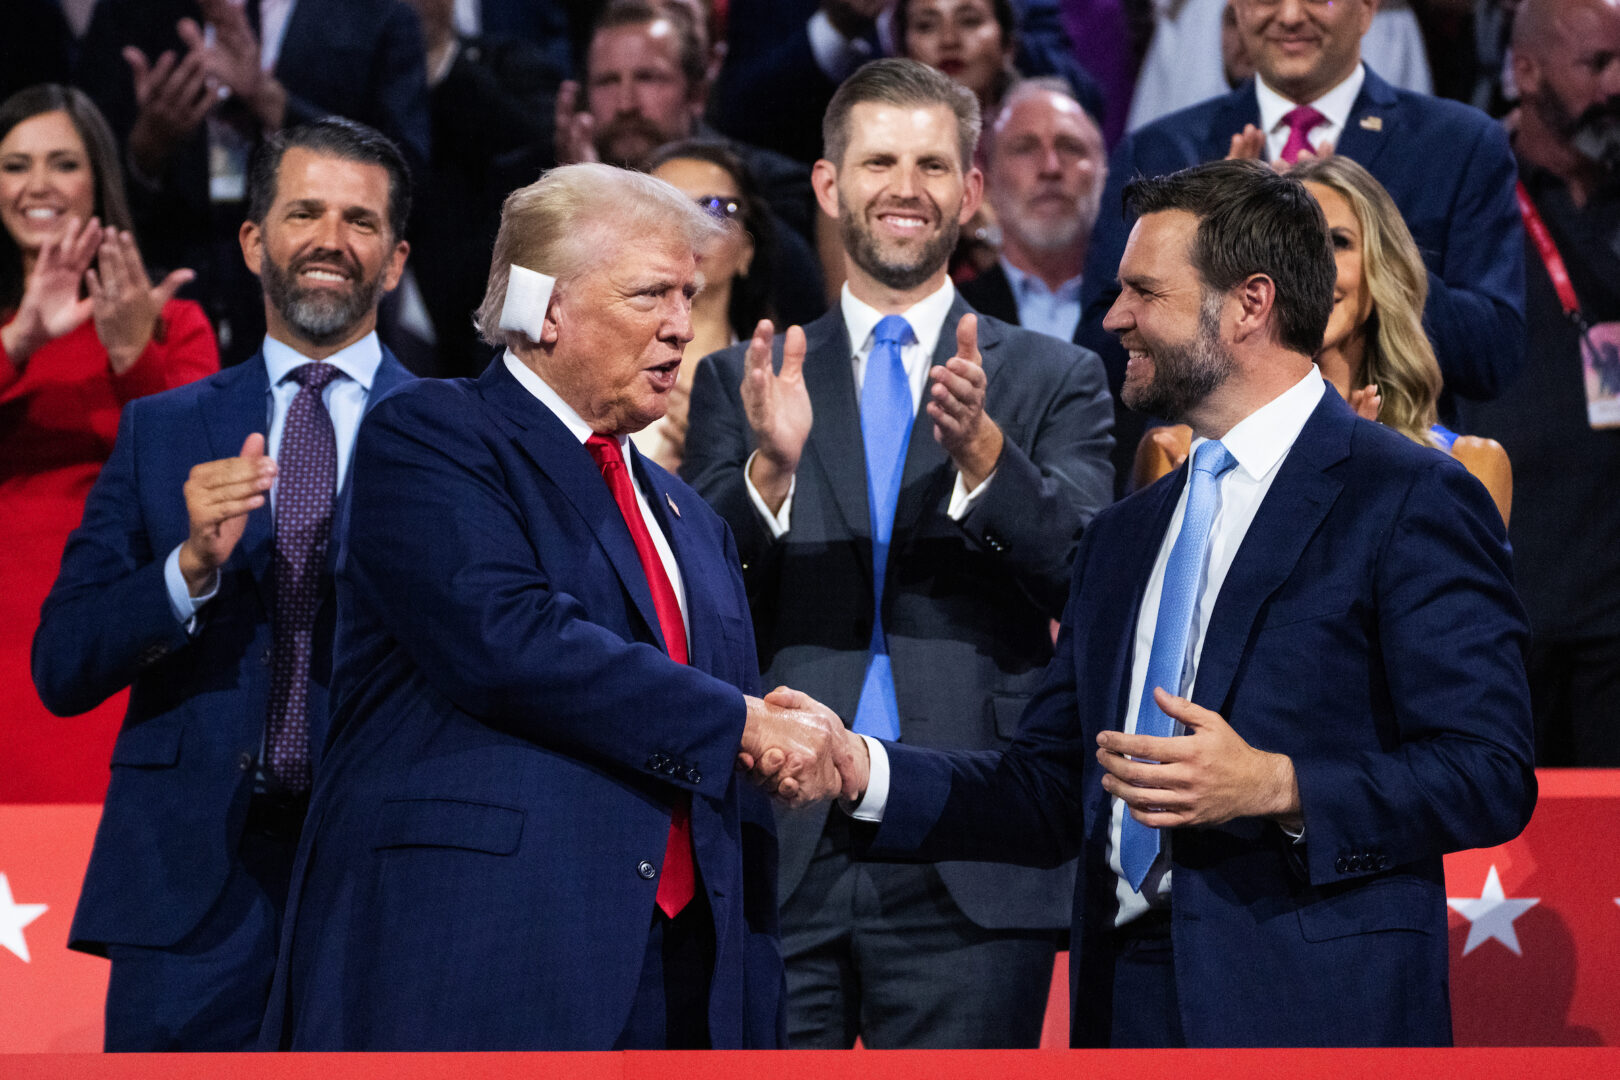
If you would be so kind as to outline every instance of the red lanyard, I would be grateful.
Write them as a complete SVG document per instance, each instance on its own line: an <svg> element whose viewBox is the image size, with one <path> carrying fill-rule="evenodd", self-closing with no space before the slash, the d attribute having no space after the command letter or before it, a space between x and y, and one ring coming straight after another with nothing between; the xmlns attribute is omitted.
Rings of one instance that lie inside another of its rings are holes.
<svg viewBox="0 0 1620 1080"><path fill-rule="evenodd" d="M1567 268L1538 210L1533 203L1522 181L1516 183L1516 195L1523 222L1537 249L1565 313L1571 321L1584 330L1585 325Z"/></svg>

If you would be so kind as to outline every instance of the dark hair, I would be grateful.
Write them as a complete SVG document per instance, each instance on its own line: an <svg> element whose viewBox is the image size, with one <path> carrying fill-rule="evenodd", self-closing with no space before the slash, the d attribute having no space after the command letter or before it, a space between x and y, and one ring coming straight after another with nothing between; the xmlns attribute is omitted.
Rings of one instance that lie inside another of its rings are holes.
<svg viewBox="0 0 1620 1080"><path fill-rule="evenodd" d="M1332 307L1337 270L1323 211L1298 179L1278 174L1268 166L1250 159L1210 162L1161 177L1135 179L1124 188L1125 211L1136 216L1175 210L1190 212L1199 219L1191 258L1206 291L1224 294L1255 273L1269 277L1277 287L1274 304L1280 344L1312 358L1321 348Z"/></svg>
<svg viewBox="0 0 1620 1080"><path fill-rule="evenodd" d="M19 124L40 115L58 111L66 113L84 144L93 181L94 211L104 225L126 231L134 227L125 192L117 144L103 116L88 96L76 88L49 82L21 89L0 103L0 139L4 139ZM0 229L0 312L13 312L20 302L25 285L22 272L22 252L8 230Z"/></svg>
<svg viewBox="0 0 1620 1080"><path fill-rule="evenodd" d="M1020 24L1018 13L1009 0L990 0L991 12L1001 31L1004 51L1010 56L1017 50ZM910 0L899 0L893 5L892 28L896 51L903 56L908 55L909 11ZM1017 72L1008 66L1004 66L991 89L991 104L998 103L1017 76Z"/></svg>
<svg viewBox="0 0 1620 1080"><path fill-rule="evenodd" d="M957 123L961 170L966 172L971 166L982 123L978 99L970 90L933 68L913 60L902 58L886 58L868 62L847 78L838 88L828 105L823 121L823 155L837 167L841 167L850 141L850 115L855 104L874 103L903 107L943 105L952 111Z"/></svg>
<svg viewBox="0 0 1620 1080"><path fill-rule="evenodd" d="M357 163L381 166L387 171L389 178L388 217L391 234L396 241L404 237L412 200L410 171L397 145L381 132L356 121L334 116L276 132L267 137L255 153L249 168L247 217L262 226L275 199L281 162L286 152L295 147Z"/></svg>
<svg viewBox="0 0 1620 1080"><path fill-rule="evenodd" d="M713 139L685 139L666 144L655 151L647 163L646 171L650 173L669 161L683 159L704 161L723 169L732 177L739 193L739 224L753 241L754 254L751 272L733 280L728 307L728 321L740 341L749 338L760 319L774 318L772 295L777 271L776 230L768 205L764 202L758 186L746 164L726 143Z"/></svg>
<svg viewBox="0 0 1620 1080"><path fill-rule="evenodd" d="M592 28L592 41L602 30L647 24L663 19L670 21L677 29L678 63L690 90L702 86L707 78L707 57L699 27L687 9L676 4L662 3L651 0L612 0L597 17Z"/></svg>

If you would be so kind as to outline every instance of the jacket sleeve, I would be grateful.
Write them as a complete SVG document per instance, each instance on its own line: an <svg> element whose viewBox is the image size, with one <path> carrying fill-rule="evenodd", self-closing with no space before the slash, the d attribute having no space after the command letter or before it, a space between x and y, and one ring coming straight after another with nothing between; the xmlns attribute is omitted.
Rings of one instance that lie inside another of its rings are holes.
<svg viewBox="0 0 1620 1080"><path fill-rule="evenodd" d="M58 576L45 602L32 647L32 676L44 705L61 717L85 712L128 685L145 668L188 643L187 634L171 609L162 566L169 549L155 550L141 506L139 465L144 413L138 401L124 409L112 454L89 495L81 524L69 537Z"/></svg>
<svg viewBox="0 0 1620 1080"><path fill-rule="evenodd" d="M1487 492L1454 461L1437 456L1435 462L1416 476L1376 562L1377 662L1383 669L1393 721L1385 746L1376 751L1316 757L1296 752L1294 761L1305 821L1308 872L1312 883L1330 882L1462 849L1498 845L1517 835L1528 821L1536 800L1531 716L1524 667L1529 628L1513 589L1503 527Z"/></svg>

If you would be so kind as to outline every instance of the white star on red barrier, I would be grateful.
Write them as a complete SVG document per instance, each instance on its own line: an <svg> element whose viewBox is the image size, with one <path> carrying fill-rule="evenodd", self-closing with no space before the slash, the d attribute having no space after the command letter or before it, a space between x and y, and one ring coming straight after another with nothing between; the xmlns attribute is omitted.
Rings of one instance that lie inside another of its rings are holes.
<svg viewBox="0 0 1620 1080"><path fill-rule="evenodd" d="M1447 905L1471 923L1463 951L1464 957L1487 940L1496 939L1517 955L1522 954L1514 927L1514 920L1540 902L1539 898L1507 898L1500 883L1497 867L1492 863L1483 887L1481 896L1477 898L1448 898Z"/></svg>
<svg viewBox="0 0 1620 1080"><path fill-rule="evenodd" d="M26 963L31 961L23 930L47 910L48 905L33 903L21 904L15 903L7 875L0 871L0 944Z"/></svg>

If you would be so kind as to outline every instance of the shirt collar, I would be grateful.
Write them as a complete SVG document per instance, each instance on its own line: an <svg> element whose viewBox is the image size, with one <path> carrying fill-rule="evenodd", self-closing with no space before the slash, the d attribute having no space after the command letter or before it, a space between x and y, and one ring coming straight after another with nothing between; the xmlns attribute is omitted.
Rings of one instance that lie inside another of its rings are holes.
<svg viewBox="0 0 1620 1080"><path fill-rule="evenodd" d="M508 348L503 359L508 370L522 387L549 409L567 428L582 445L595 433L588 423L542 378L531 368L525 364ZM621 452L625 451L629 440L628 436L617 436Z"/></svg>
<svg viewBox="0 0 1620 1080"><path fill-rule="evenodd" d="M1314 363L1305 375L1293 386L1240 421L1220 440L1246 474L1254 481L1262 480L1287 453L1322 397L1326 384ZM1193 440L1190 450L1194 450L1207 439L1200 437Z"/></svg>
<svg viewBox="0 0 1620 1080"><path fill-rule="evenodd" d="M377 334L373 331L345 348L321 361L336 367L345 375L369 391L382 358L381 346ZM297 367L314 362L290 346L267 335L261 348L271 387L279 385Z"/></svg>
<svg viewBox="0 0 1620 1080"><path fill-rule="evenodd" d="M918 355L932 358L945 320L956 297L954 285L948 276L940 288L902 313L917 339ZM872 334L883 313L855 297L846 282L841 292L841 309L852 347L856 353L865 353L870 350Z"/></svg>
<svg viewBox="0 0 1620 1080"><path fill-rule="evenodd" d="M1342 130L1347 124L1352 108L1365 80L1365 66L1359 62L1350 75L1344 80L1318 98L1306 104L1317 109L1335 129ZM1283 121L1283 117L1298 105L1268 86L1260 75L1255 75L1255 89L1259 107L1262 130L1268 133L1274 132Z"/></svg>
<svg viewBox="0 0 1620 1080"><path fill-rule="evenodd" d="M1037 276L1023 271L1012 264L1003 255L998 257L999 263L1007 277L1015 298L1033 290L1065 300L1078 300L1082 284L1082 275L1077 275L1061 284L1056 290L1049 289L1043 280Z"/></svg>

